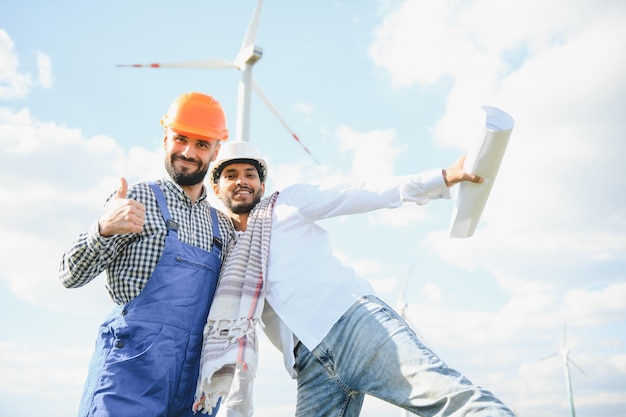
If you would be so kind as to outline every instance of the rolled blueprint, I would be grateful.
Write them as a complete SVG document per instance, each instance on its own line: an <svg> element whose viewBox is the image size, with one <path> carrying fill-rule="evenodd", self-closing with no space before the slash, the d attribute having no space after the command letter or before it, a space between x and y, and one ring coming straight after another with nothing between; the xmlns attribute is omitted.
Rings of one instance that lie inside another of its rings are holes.
<svg viewBox="0 0 626 417"><path fill-rule="evenodd" d="M514 125L514 120L509 114L495 107L483 106L482 108L486 113L486 127L483 141L477 153L465 160L465 170L483 177L483 182L479 184L464 181L459 184L458 196L454 206L450 224L450 237L463 238L472 236L479 221L497 175L503 157Z"/></svg>

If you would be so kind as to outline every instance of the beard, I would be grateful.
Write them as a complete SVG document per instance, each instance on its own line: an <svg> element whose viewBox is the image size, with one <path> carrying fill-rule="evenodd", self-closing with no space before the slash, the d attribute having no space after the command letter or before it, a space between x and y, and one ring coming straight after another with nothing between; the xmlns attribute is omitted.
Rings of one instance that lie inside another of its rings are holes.
<svg viewBox="0 0 626 417"><path fill-rule="evenodd" d="M190 186L198 184L204 181L205 178L208 171L208 165L205 166L200 162L194 159L189 159L179 155L172 155L165 158L165 167L167 172L176 183L181 186ZM177 168L174 164L175 159L193 162L198 165L198 170L191 172L186 168Z"/></svg>
<svg viewBox="0 0 626 417"><path fill-rule="evenodd" d="M254 194L251 202L243 202L235 201L230 198L226 199L222 199L224 204L228 209L230 211L235 214L249 213L260 201L262 196L261 195L261 191L257 190Z"/></svg>
<svg viewBox="0 0 626 417"><path fill-rule="evenodd" d="M257 196L258 197L255 197L251 203L235 203L231 201L229 206L228 206L230 211L235 214L249 213L260 201L261 197Z"/></svg>

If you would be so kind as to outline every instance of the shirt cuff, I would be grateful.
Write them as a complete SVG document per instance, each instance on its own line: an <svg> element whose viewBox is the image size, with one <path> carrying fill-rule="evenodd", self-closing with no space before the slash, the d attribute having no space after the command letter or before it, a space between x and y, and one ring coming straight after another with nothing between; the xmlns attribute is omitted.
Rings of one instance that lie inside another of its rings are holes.
<svg viewBox="0 0 626 417"><path fill-rule="evenodd" d="M429 200L440 199L447 199L451 198L449 190L445 183L444 177L441 169L435 169L422 172L419 174L406 177L406 180L401 189L402 199L405 202L415 202L419 204L423 204Z"/></svg>
<svg viewBox="0 0 626 417"><path fill-rule="evenodd" d="M88 245L99 249L103 248L107 246L110 239L110 237L104 237L100 235L98 221L95 221L88 230L88 234L87 237L88 241Z"/></svg>
<svg viewBox="0 0 626 417"><path fill-rule="evenodd" d="M442 169L433 169L425 172L421 174L424 187L427 193L431 199L450 199L450 194L449 189L445 182Z"/></svg>

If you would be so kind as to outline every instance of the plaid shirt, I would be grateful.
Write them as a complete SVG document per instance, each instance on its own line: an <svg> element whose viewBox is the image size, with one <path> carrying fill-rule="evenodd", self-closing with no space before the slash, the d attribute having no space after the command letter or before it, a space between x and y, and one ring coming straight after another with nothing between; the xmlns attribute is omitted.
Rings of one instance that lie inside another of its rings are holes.
<svg viewBox="0 0 626 417"><path fill-rule="evenodd" d="M88 283L106 269L106 287L113 301L118 304L124 304L136 297L142 291L156 266L164 249L167 230L156 199L148 183L140 183L130 187L127 198L139 201L146 206L145 224L141 233L131 233L106 237L100 236L97 221L87 230L83 232L64 255L60 267L60 280L66 288L80 287ZM178 224L178 237L183 242L210 251L212 247L213 234L209 203L206 198L206 189L203 189L201 197L193 204L184 191L169 178L157 182L162 187L172 219ZM218 210L220 234L223 244L222 259L235 240L234 231L230 218Z"/></svg>

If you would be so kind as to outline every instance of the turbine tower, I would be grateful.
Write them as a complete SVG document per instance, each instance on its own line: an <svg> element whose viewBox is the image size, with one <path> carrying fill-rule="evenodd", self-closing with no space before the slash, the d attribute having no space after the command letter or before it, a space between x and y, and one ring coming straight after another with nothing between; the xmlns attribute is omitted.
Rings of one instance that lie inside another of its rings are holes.
<svg viewBox="0 0 626 417"><path fill-rule="evenodd" d="M565 382L566 390L570 412L571 417L575 417L575 412L572 387L570 373L569 365L570 363L580 370L583 374L587 374L569 357L569 351L566 342L567 324L565 324L564 327L562 343L559 352L556 352L545 357L541 360L544 360L554 356L560 355L563 362Z"/></svg>
<svg viewBox="0 0 626 417"><path fill-rule="evenodd" d="M252 68L262 58L263 52L262 48L255 44L256 33L262 8L263 0L258 0L257 4L240 49L233 61L221 58L211 58L199 60L163 63L116 65L120 67L149 68L209 69L220 69L233 68L241 71L241 77L238 88L237 114L235 134L235 141L250 141L250 134L251 90L253 90L305 151L317 164L320 164L289 126L252 78Z"/></svg>

